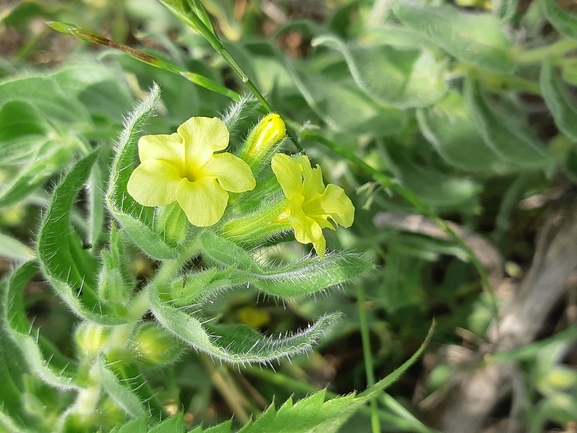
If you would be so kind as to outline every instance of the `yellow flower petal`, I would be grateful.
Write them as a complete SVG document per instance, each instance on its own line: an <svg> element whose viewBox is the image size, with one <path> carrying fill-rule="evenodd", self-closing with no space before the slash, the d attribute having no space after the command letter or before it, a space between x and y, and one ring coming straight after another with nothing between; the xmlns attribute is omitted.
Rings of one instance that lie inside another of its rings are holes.
<svg viewBox="0 0 577 433"><path fill-rule="evenodd" d="M321 236L318 240L313 242L313 246L319 257L321 259L323 258L326 250L326 240L324 236Z"/></svg>
<svg viewBox="0 0 577 433"><path fill-rule="evenodd" d="M204 177L191 183L188 179L181 179L176 190L177 201L186 214L190 223L198 227L207 227L216 224L223 216L228 200L228 193L220 186L215 177Z"/></svg>
<svg viewBox="0 0 577 433"><path fill-rule="evenodd" d="M225 149L228 145L229 139L229 133L223 121L217 118L197 117L193 117L188 120L178 127L177 132L183 140L185 144L185 160L187 165L193 160L197 166L203 166L212 156L214 152Z"/></svg>
<svg viewBox="0 0 577 433"><path fill-rule="evenodd" d="M350 199L342 188L333 184L328 184L324 193L320 199L319 198L320 206L326 215L330 216L336 223L344 227L350 227L354 220L354 214L355 208Z"/></svg>
<svg viewBox="0 0 577 433"><path fill-rule="evenodd" d="M288 222L293 227L297 241L304 243L312 243L318 255L323 258L326 248L326 241L321 230L325 228L335 229L338 224L348 227L352 225L354 217L354 207L351 201L346 195L343 189L335 185L329 184L325 189L320 166L313 168L308 157L303 155L292 158L288 155L278 154L273 157L271 167L282 189L290 204L289 209Z"/></svg>
<svg viewBox="0 0 577 433"><path fill-rule="evenodd" d="M160 206L170 204L176 200L176 189L181 180L177 170L168 162L155 159L146 160L134 170L129 179L127 186L128 193L139 203L145 206Z"/></svg>
<svg viewBox="0 0 577 433"><path fill-rule="evenodd" d="M140 138L138 144L139 157L141 162L152 159L171 161L184 161L184 146L181 137L175 133L168 135L164 134L154 135L147 135Z"/></svg>
<svg viewBox="0 0 577 433"><path fill-rule="evenodd" d="M289 200L296 194L302 194L302 174L301 165L294 159L287 155L280 153L274 155L271 162L271 167L285 195Z"/></svg>
<svg viewBox="0 0 577 433"><path fill-rule="evenodd" d="M251 170L247 164L239 158L229 153L224 153L220 154L215 154L206 164L201 170L205 176L216 176L221 187L228 191L238 193L248 191L254 189L256 183Z"/></svg>
<svg viewBox="0 0 577 433"><path fill-rule="evenodd" d="M316 221L308 216L303 211L302 205L303 197L301 196L295 196L290 201L290 212L289 221L295 232L295 238L302 243L309 243L317 241L319 238L323 237L322 229Z"/></svg>
<svg viewBox="0 0 577 433"><path fill-rule="evenodd" d="M213 225L222 218L228 201L228 192L243 192L253 189L256 183L251 170L246 162L229 153L213 154L226 148L228 144L229 134L225 124L220 119L214 118L199 117L189 119L178 128L176 134L144 136L139 141L139 154L142 164L134 170L129 180L128 191L135 200L146 206L168 205L176 200L185 212L191 224L202 227Z"/></svg>

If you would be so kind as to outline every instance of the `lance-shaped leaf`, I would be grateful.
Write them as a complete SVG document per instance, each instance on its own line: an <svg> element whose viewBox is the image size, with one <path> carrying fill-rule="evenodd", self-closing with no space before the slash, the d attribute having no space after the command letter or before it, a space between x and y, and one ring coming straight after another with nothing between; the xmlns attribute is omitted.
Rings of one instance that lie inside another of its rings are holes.
<svg viewBox="0 0 577 433"><path fill-rule="evenodd" d="M92 167L98 156L99 152L95 151L77 163L54 190L50 205L44 216L39 235L37 249L42 271L56 290L58 294L71 310L80 316L104 324L114 324L123 323L123 319L116 314L110 314L108 306L100 302L96 293L97 273L99 267L98 260L85 250L79 237L71 224L71 212L76 196L89 177Z"/></svg>
<svg viewBox="0 0 577 433"><path fill-rule="evenodd" d="M541 70L540 81L542 92L547 105L551 111L556 124L561 132L562 132L573 141L577 141L577 105L571 97L570 92L565 86L564 82L556 72L549 58L545 58L542 64Z"/></svg>
<svg viewBox="0 0 577 433"><path fill-rule="evenodd" d="M234 268L233 273L224 277L230 279L236 277L244 278L246 283L251 283L260 290L272 295L284 297L294 297L308 295L330 287L339 285L358 277L375 266L357 254L349 252L337 252L329 254L322 259L316 258L307 258L284 266L268 267L259 265L248 252L232 242L216 235L211 232L205 232L201 237L205 257L215 265L225 268Z"/></svg>
<svg viewBox="0 0 577 433"><path fill-rule="evenodd" d="M4 290L2 303L5 307L3 311L3 321L6 325L10 336L20 350L23 356L22 361L46 383L63 390L77 389L78 387L75 383L75 364L67 360L56 365L50 365L56 362L65 360L54 346L45 341L39 336L30 335L31 327L24 310L23 292L27 283L39 270L36 262L30 261L15 270L8 281L6 290ZM43 352L49 356L50 361L47 361ZM7 351L7 346L2 348Z"/></svg>
<svg viewBox="0 0 577 433"><path fill-rule="evenodd" d="M312 347L341 316L341 313L334 313L324 316L304 330L278 338L265 336L251 328L243 325L218 325L207 323L203 323L198 319L167 303L163 302L153 288L150 292L150 304L152 312L162 326L189 345L216 358L233 363L264 363L310 351Z"/></svg>
<svg viewBox="0 0 577 433"><path fill-rule="evenodd" d="M499 73L512 73L514 66L510 50L510 43L501 30L501 25L497 17L489 13L471 13L463 12L454 7L448 5L436 6L428 6L420 2L409 0L397 0L393 6L393 10L398 19L409 28L425 36L459 60Z"/></svg>
<svg viewBox="0 0 577 433"><path fill-rule="evenodd" d="M138 134L152 114L160 95L160 90L158 86L154 85L147 97L142 101L128 117L125 127L119 138L117 153L112 169L106 197L109 210L120 223L134 242L146 253L157 259L172 259L176 257L177 251L168 245L160 235L152 229L153 208L140 205L127 193L127 184L131 173L133 169L137 151Z"/></svg>
<svg viewBox="0 0 577 433"><path fill-rule="evenodd" d="M550 163L550 159L545 148L539 139L530 130L525 114L518 109L514 109L503 101L499 103L490 100L488 95L483 92L479 82L471 77L466 77L464 89L464 96L467 108L481 135L489 147L497 154L507 161L523 166L533 167L546 165Z"/></svg>
<svg viewBox="0 0 577 433"><path fill-rule="evenodd" d="M555 0L542 0L540 3L541 9L547 19L557 31L566 36L573 39L577 39L577 15L571 13L567 10L559 6Z"/></svg>

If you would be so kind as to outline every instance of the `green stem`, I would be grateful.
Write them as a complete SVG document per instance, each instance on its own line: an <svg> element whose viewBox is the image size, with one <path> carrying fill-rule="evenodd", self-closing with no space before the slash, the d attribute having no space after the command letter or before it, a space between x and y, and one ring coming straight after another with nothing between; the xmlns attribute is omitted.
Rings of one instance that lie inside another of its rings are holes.
<svg viewBox="0 0 577 433"><path fill-rule="evenodd" d="M547 46L517 52L514 56L514 63L521 64L541 63L545 57L560 57L573 50L577 49L577 41L569 38L563 38L557 42Z"/></svg>
<svg viewBox="0 0 577 433"><path fill-rule="evenodd" d="M357 290L357 299L359 311L359 317L361 329L361 337L362 341L363 355L365 366L367 383L367 387L372 387L375 383L374 369L372 359L372 354L370 344L369 328L365 303L365 299L363 286L359 284ZM373 433L379 433L381 430L376 399L370 399L371 419L371 424Z"/></svg>
<svg viewBox="0 0 577 433"><path fill-rule="evenodd" d="M184 3L186 10L188 20L184 20L188 25L199 32L223 58L231 68L240 78L268 112L272 112L274 111L261 93L226 49L216 34L208 28L198 15L191 10L188 4Z"/></svg>

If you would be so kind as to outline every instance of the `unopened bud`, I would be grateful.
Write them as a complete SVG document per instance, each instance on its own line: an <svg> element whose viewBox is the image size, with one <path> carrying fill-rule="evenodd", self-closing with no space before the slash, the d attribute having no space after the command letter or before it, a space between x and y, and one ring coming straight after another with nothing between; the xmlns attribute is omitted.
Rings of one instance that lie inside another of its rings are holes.
<svg viewBox="0 0 577 433"><path fill-rule="evenodd" d="M111 329L95 323L83 322L78 328L75 335L75 339L78 346L80 348L84 355L96 355L104 346L108 340Z"/></svg>
<svg viewBox="0 0 577 433"><path fill-rule="evenodd" d="M260 121L252 130L241 152L240 157L246 161L252 168L260 162L262 162L265 157L269 156L277 150L274 146L281 144L281 140L286 136L286 127L284 122L278 114L269 114Z"/></svg>
<svg viewBox="0 0 577 433"><path fill-rule="evenodd" d="M146 363L156 365L169 363L174 361L182 354L183 346L170 333L155 323L149 322L141 325L137 331L134 340L134 349L138 358Z"/></svg>

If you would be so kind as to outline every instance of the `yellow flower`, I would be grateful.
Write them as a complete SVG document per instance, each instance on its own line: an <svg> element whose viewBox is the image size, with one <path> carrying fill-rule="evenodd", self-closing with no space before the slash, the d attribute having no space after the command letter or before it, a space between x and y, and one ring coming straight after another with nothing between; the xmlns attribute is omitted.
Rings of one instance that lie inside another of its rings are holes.
<svg viewBox="0 0 577 433"><path fill-rule="evenodd" d="M229 140L229 133L224 123L218 118L193 117L178 127L177 132L169 135L150 135L141 137L138 146L141 164L131 174L127 187L129 194L139 203L145 206L160 206L167 205L176 201L185 212L190 223L196 226L203 227L214 225L222 218L228 202L229 192L241 193L253 189L256 184L252 171L246 163L239 158L229 153L214 153L226 148Z"/></svg>
<svg viewBox="0 0 577 433"><path fill-rule="evenodd" d="M307 156L290 157L284 154L276 154L272 160L272 169L285 195L289 201L288 211L280 218L286 218L294 230L297 241L304 243L312 243L319 257L323 258L326 248L326 241L322 233L323 228L335 229L338 224L348 228L352 225L354 217L354 207L351 201L346 195L343 189L331 183L325 189L320 166L312 167Z"/></svg>

